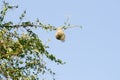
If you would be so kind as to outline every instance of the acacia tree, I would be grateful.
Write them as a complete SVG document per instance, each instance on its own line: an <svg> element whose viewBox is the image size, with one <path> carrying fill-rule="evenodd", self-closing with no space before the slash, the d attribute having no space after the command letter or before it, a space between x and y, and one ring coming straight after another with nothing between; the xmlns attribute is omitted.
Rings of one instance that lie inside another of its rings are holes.
<svg viewBox="0 0 120 80"><path fill-rule="evenodd" d="M52 54L51 54L46 50L50 47L45 45L44 44L41 40L36 33L33 32L33 28L34 30L36 29L51 30L49 31L57 30L57 28L48 24L49 25L46 25L40 22L37 18L35 22L28 21L24 21L23 23L23 18L25 17L26 11L23 11L23 12L19 18L20 22L19 22L16 24L11 21L6 22L5 20L7 12L12 9L17 8L19 7L17 6L12 6L8 4L10 3L3 2L4 5L1 11L0 12L0 80L2 79L4 80L8 79L6 80L41 80L43 79L39 76L47 73L45 72L49 72L53 77L55 74L51 69L46 66L45 58L55 62L55 63L60 64L65 64L61 61L63 60L58 59ZM69 23L67 27L65 26L61 27L64 29L67 29L69 25ZM22 30L21 29L25 31L23 32L19 31ZM54 80L54 77L53 78Z"/></svg>

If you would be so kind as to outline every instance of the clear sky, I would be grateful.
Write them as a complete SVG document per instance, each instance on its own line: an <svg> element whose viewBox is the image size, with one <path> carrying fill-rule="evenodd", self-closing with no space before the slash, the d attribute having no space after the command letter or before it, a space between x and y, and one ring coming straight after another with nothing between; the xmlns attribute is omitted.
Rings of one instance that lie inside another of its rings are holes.
<svg viewBox="0 0 120 80"><path fill-rule="evenodd" d="M30 20L34 21L37 17L38 18L43 22L47 24L47 23L55 26L61 26L67 18L68 15L70 19L70 23L74 25L82 25L84 29L75 28L69 29L65 31L66 35L66 41L63 43L55 39L54 34L55 32L42 32L37 32L42 39L45 40L49 38L52 41L48 43L50 47L49 51L64 61L68 63L62 66L51 65L51 66L56 73L56 80L120 80L120 0L14 0L11 3L20 5L18 10L14 10L10 12L9 17L14 20L21 14L23 10L27 10L27 15L25 19L26 20Z"/></svg>

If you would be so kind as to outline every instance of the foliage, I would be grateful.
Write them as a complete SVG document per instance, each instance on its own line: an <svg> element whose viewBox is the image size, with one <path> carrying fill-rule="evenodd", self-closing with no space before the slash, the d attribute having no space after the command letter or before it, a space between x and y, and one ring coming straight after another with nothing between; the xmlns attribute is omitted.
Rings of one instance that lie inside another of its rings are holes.
<svg viewBox="0 0 120 80"><path fill-rule="evenodd" d="M49 30L51 31L56 30L56 27L49 25L45 25L39 21L39 19L38 18L35 22L27 21L24 22L22 21L25 16L26 12L26 11L23 12L20 17L19 16L20 22L17 24L16 24L11 21L6 22L5 19L7 12L12 9L17 8L19 7L17 6L12 6L5 2L2 3L4 3L4 7L3 8L0 12L0 79L6 79L11 80L9 79L16 80L41 80L39 76L39 75L43 75L47 72L48 72L52 75L56 75L55 74L51 69L47 68L46 63L44 59L47 58L52 61L53 61L58 64L64 64L61 60L56 58L54 55L49 53L46 48L48 48L48 46L45 46L43 42L41 40L36 33L33 32L33 28L35 29L40 28L44 30ZM26 32L21 32L20 29L22 29ZM64 26L63 27L64 29L68 29Z"/></svg>

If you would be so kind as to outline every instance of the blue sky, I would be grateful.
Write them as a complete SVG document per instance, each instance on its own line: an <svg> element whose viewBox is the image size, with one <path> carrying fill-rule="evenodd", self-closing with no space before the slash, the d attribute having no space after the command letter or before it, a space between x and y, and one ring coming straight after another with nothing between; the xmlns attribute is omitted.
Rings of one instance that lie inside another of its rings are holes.
<svg viewBox="0 0 120 80"><path fill-rule="evenodd" d="M70 19L70 23L74 25L82 25L84 29L75 28L69 29L65 31L66 37L66 41L63 43L55 39L54 34L56 32L50 32L40 31L42 32L36 31L43 40L47 40L48 38L52 41L48 43L50 47L49 51L64 61L68 63L62 66L58 66L54 65L55 64L50 65L56 73L56 80L120 80L120 0L28 0L14 0L11 3L20 5L19 6L19 8L20 9L11 11L8 15L12 20L16 19L17 21L17 17L21 14L23 10L27 10L27 15L25 19L26 20L30 20L34 21L37 17L38 18L43 22L46 24L49 24L60 27L59 26L63 25L67 18L68 15Z"/></svg>

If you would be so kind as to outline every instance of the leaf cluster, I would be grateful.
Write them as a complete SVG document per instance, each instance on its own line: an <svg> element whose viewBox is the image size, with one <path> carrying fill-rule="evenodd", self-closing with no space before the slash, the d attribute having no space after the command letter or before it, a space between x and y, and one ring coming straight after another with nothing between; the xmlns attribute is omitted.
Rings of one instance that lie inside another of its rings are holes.
<svg viewBox="0 0 120 80"><path fill-rule="evenodd" d="M26 80L39 80L39 75L43 75L47 72L48 72L52 75L56 75L55 74L51 69L47 68L46 63L44 59L44 58L48 58L49 60L53 61L58 64L65 64L61 61L63 60L58 59L52 54L49 53L41 40L36 33L33 32L33 28L40 28L44 30L48 30L52 31L57 29L55 27L48 24L49 25L45 25L39 21L39 19L38 18L35 22L27 21L24 22L22 21L25 16L26 12L26 11L23 12L19 18L20 20L17 25L11 21L7 21L9 22L4 21L8 10L15 9L13 8L18 8L18 6L12 6L5 2L3 2L4 6L3 8L0 12L0 79L6 79L11 80L9 79L17 80L21 80L19 79ZM23 29L24 29L25 32L21 32L18 30Z"/></svg>

